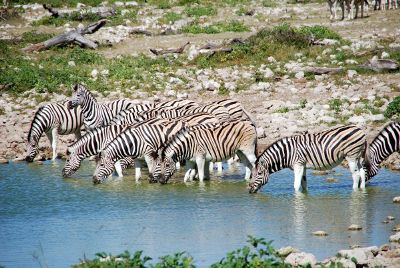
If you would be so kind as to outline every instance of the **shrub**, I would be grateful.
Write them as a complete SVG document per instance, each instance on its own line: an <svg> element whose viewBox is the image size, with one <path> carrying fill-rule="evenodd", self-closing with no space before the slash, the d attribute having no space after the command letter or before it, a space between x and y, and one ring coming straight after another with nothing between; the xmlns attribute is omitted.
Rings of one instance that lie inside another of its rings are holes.
<svg viewBox="0 0 400 268"><path fill-rule="evenodd" d="M384 113L384 116L388 118L393 118L391 117L398 116L400 113L400 96L398 96L394 98L392 102L390 102L386 109Z"/></svg>
<svg viewBox="0 0 400 268"><path fill-rule="evenodd" d="M208 16L215 15L217 14L217 10L214 7L210 6L197 6L193 7L187 7L185 10L185 12L188 16L193 17Z"/></svg>

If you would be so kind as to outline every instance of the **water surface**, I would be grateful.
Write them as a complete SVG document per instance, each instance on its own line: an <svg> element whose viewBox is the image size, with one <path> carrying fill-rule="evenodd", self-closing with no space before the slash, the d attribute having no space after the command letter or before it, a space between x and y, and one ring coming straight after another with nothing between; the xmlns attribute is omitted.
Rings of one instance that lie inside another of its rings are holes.
<svg viewBox="0 0 400 268"><path fill-rule="evenodd" d="M0 166L0 264L9 267L68 267L85 257L92 258L96 252L120 253L127 249L131 251L140 250L153 258L181 251L187 251L194 257L196 266L203 267L220 260L227 252L244 246L248 235L274 240L273 245L277 248L290 245L316 255L319 260L336 254L337 250L357 244L361 246L378 245L386 243L396 221L386 224L382 223L389 214L400 218L400 206L392 203L392 197L400 195L399 174L383 169L365 191L352 191L351 175L346 169L337 168L334 173L324 176L313 175L312 170L307 173L309 190L307 194L295 194L293 187L293 172L288 169L274 174L260 193L252 195L248 194L244 180L244 169L238 164L229 169L226 164L222 174L212 172L212 180L201 185L197 182L185 184L181 180L183 173L178 174L176 180L166 185L150 184L145 181L136 184L131 170L123 179L114 178L102 185L92 185L91 178L94 166L93 162L86 162L73 178L65 179L60 176L64 161L53 163L49 161L42 164L12 163ZM330 234L326 237L313 237L310 232L322 229ZM363 227L362 231L348 231L347 226L357 223ZM328 176L338 180L333 183L325 182Z"/></svg>

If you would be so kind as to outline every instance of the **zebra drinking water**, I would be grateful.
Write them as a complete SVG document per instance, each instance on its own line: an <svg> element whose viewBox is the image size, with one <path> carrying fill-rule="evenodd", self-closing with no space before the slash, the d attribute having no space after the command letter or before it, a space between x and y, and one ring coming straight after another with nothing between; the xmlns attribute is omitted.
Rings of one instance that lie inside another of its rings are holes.
<svg viewBox="0 0 400 268"><path fill-rule="evenodd" d="M183 129L173 136L170 140L160 151L153 173L153 177L161 183L166 183L175 172L175 163L186 160L195 161L198 169L199 176L199 180L202 181L208 176L207 162L211 160L218 161L227 159L237 154L242 162L246 167L246 171L245 180L250 179L251 170L256 159L255 152L257 137L255 126L249 121L242 121L236 120L216 125L210 124L200 125Z"/></svg>
<svg viewBox="0 0 400 268"><path fill-rule="evenodd" d="M400 151L400 122L392 122L384 127L373 140L368 147L367 154L366 165L368 178L366 179L368 180L375 176L379 170L381 162L391 155L392 153Z"/></svg>
<svg viewBox="0 0 400 268"><path fill-rule="evenodd" d="M269 176L271 174L285 168L292 168L295 174L294 185L295 190L299 191L301 185L304 191L307 189L306 176L306 167L310 167L321 170L330 169L338 165L345 159L348 161L353 180L353 188L358 188L361 179L360 187L365 189L365 171L362 165L365 156L366 144L366 138L364 133L360 128L350 125L336 127L322 132L310 134L297 135L280 139L269 146L265 150L258 158L253 169L253 176L249 186L249 193L256 193L260 188L268 182Z"/></svg>
<svg viewBox="0 0 400 268"><path fill-rule="evenodd" d="M79 169L81 163L84 159L97 154L110 142L116 138L120 133L129 127L116 125L112 125L98 128L92 131L87 133L80 139L73 144L68 147L69 158L68 158L62 171L63 177L68 177L72 175L75 171ZM122 177L122 169L133 163L133 161L129 159L121 159L121 165L116 164L116 170L119 176Z"/></svg>
<svg viewBox="0 0 400 268"><path fill-rule="evenodd" d="M65 135L74 133L77 139L81 137L80 130L83 123L81 110L79 108L75 109L69 109L66 102L62 104L56 103L48 104L39 108L36 112L32 121L31 124L27 139L27 150L26 161L32 162L38 152L38 145L41 134L46 133L52 147L53 156L52 157L53 161L57 156L57 151L56 153L58 139L58 135Z"/></svg>
<svg viewBox="0 0 400 268"><path fill-rule="evenodd" d="M193 114L177 118L175 120L161 119L156 118L151 120L139 123L127 129L118 136L103 149L100 155L100 159L93 177L93 183L100 183L113 172L114 163L120 159L130 156L134 158L140 157L144 157L149 169L150 175L153 171L154 159L153 155L157 150L160 147L168 140L170 136L176 133L185 126L192 125L196 125L204 123L219 123L219 121L212 115L204 113ZM140 179L140 175L136 174L136 179Z"/></svg>

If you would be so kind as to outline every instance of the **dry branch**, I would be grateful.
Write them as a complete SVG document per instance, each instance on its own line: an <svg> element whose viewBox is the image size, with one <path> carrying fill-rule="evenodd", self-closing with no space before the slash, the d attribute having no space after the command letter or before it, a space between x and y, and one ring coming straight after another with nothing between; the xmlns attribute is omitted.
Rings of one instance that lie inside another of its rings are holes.
<svg viewBox="0 0 400 268"><path fill-rule="evenodd" d="M175 53L179 54L183 53L184 50L186 46L190 44L190 42L188 42L182 46L178 48L160 49L150 49L151 52L156 55L161 55Z"/></svg>
<svg viewBox="0 0 400 268"><path fill-rule="evenodd" d="M337 73L342 71L344 69L341 67L337 68L321 67L306 67L302 70L307 73L311 73L317 75L328 74L332 74Z"/></svg>
<svg viewBox="0 0 400 268"><path fill-rule="evenodd" d="M79 15L74 16L74 20L82 21L83 20L90 15L94 15L99 19L103 19L116 15L116 12L114 8L108 8L100 7L98 8L84 9L83 12L78 13ZM78 11L66 12L62 12L62 13L58 11L49 5L43 4L43 8L50 12L52 17L59 18L67 18L71 15L77 12Z"/></svg>
<svg viewBox="0 0 400 268"><path fill-rule="evenodd" d="M400 66L396 61L388 59L372 59L374 60L369 60L364 64L358 66L365 69L367 69L372 70L378 72L386 70L392 71L397 70L400 68Z"/></svg>
<svg viewBox="0 0 400 268"><path fill-rule="evenodd" d="M151 36L154 34L149 31L142 29L138 28L134 28L130 30L129 29L129 34L143 34L147 36Z"/></svg>
<svg viewBox="0 0 400 268"><path fill-rule="evenodd" d="M86 47L94 49L97 48L97 44L95 42L84 37L84 35L93 33L97 31L106 24L106 20L103 19L95 23L89 25L84 28L78 28L45 41L37 44L34 44L23 49L23 51L30 52L44 50L56 45L75 43L83 47Z"/></svg>

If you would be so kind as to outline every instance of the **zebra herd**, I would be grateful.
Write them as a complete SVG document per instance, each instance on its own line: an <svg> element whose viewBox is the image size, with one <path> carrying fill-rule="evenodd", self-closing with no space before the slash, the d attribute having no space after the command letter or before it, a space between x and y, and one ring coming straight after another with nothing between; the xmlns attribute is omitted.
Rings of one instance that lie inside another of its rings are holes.
<svg viewBox="0 0 400 268"><path fill-rule="evenodd" d="M348 19L357 18L359 10L361 10L361 17L365 16L364 15L364 5L368 14L369 4L369 0L327 0L329 8L331 14L330 19L337 19L337 14L336 9L338 5L340 8L342 13L341 20L345 19L344 18L345 8L348 14ZM397 9L400 5L400 0L374 0L374 10ZM355 10L355 15L354 13Z"/></svg>
<svg viewBox="0 0 400 268"><path fill-rule="evenodd" d="M93 183L101 183L115 171L121 177L123 169L134 166L136 181L141 178L141 162L137 159L145 159L149 172L149 182L167 183L181 163L186 163L185 182L197 178L201 181L210 177L210 162L228 160L236 155L246 168L245 180L249 182L249 193L255 193L268 182L269 175L285 168L292 168L294 172L294 187L296 191L307 190L306 167L322 170L333 168L346 159L352 174L353 188L365 188L366 182L377 174L382 161L395 152L400 151L400 123L393 122L384 127L371 143L367 144L365 132L353 125L335 127L318 133L306 133L283 138L274 142L260 155L256 158L257 137L256 126L249 114L238 101L226 99L205 104L199 104L190 100L174 100L151 104L138 104L133 101L124 99L100 104L85 86L77 84L70 100L62 104L48 104L38 109L32 121L28 136L26 161L32 162L38 152L38 143L43 132L48 136L53 150L53 160L57 155L56 151L58 135L76 134L76 141L68 147L68 158L62 171L63 177L70 177L80 166L82 161L89 157L95 157L97 162L93 177ZM87 132L81 137L81 128Z"/></svg>

